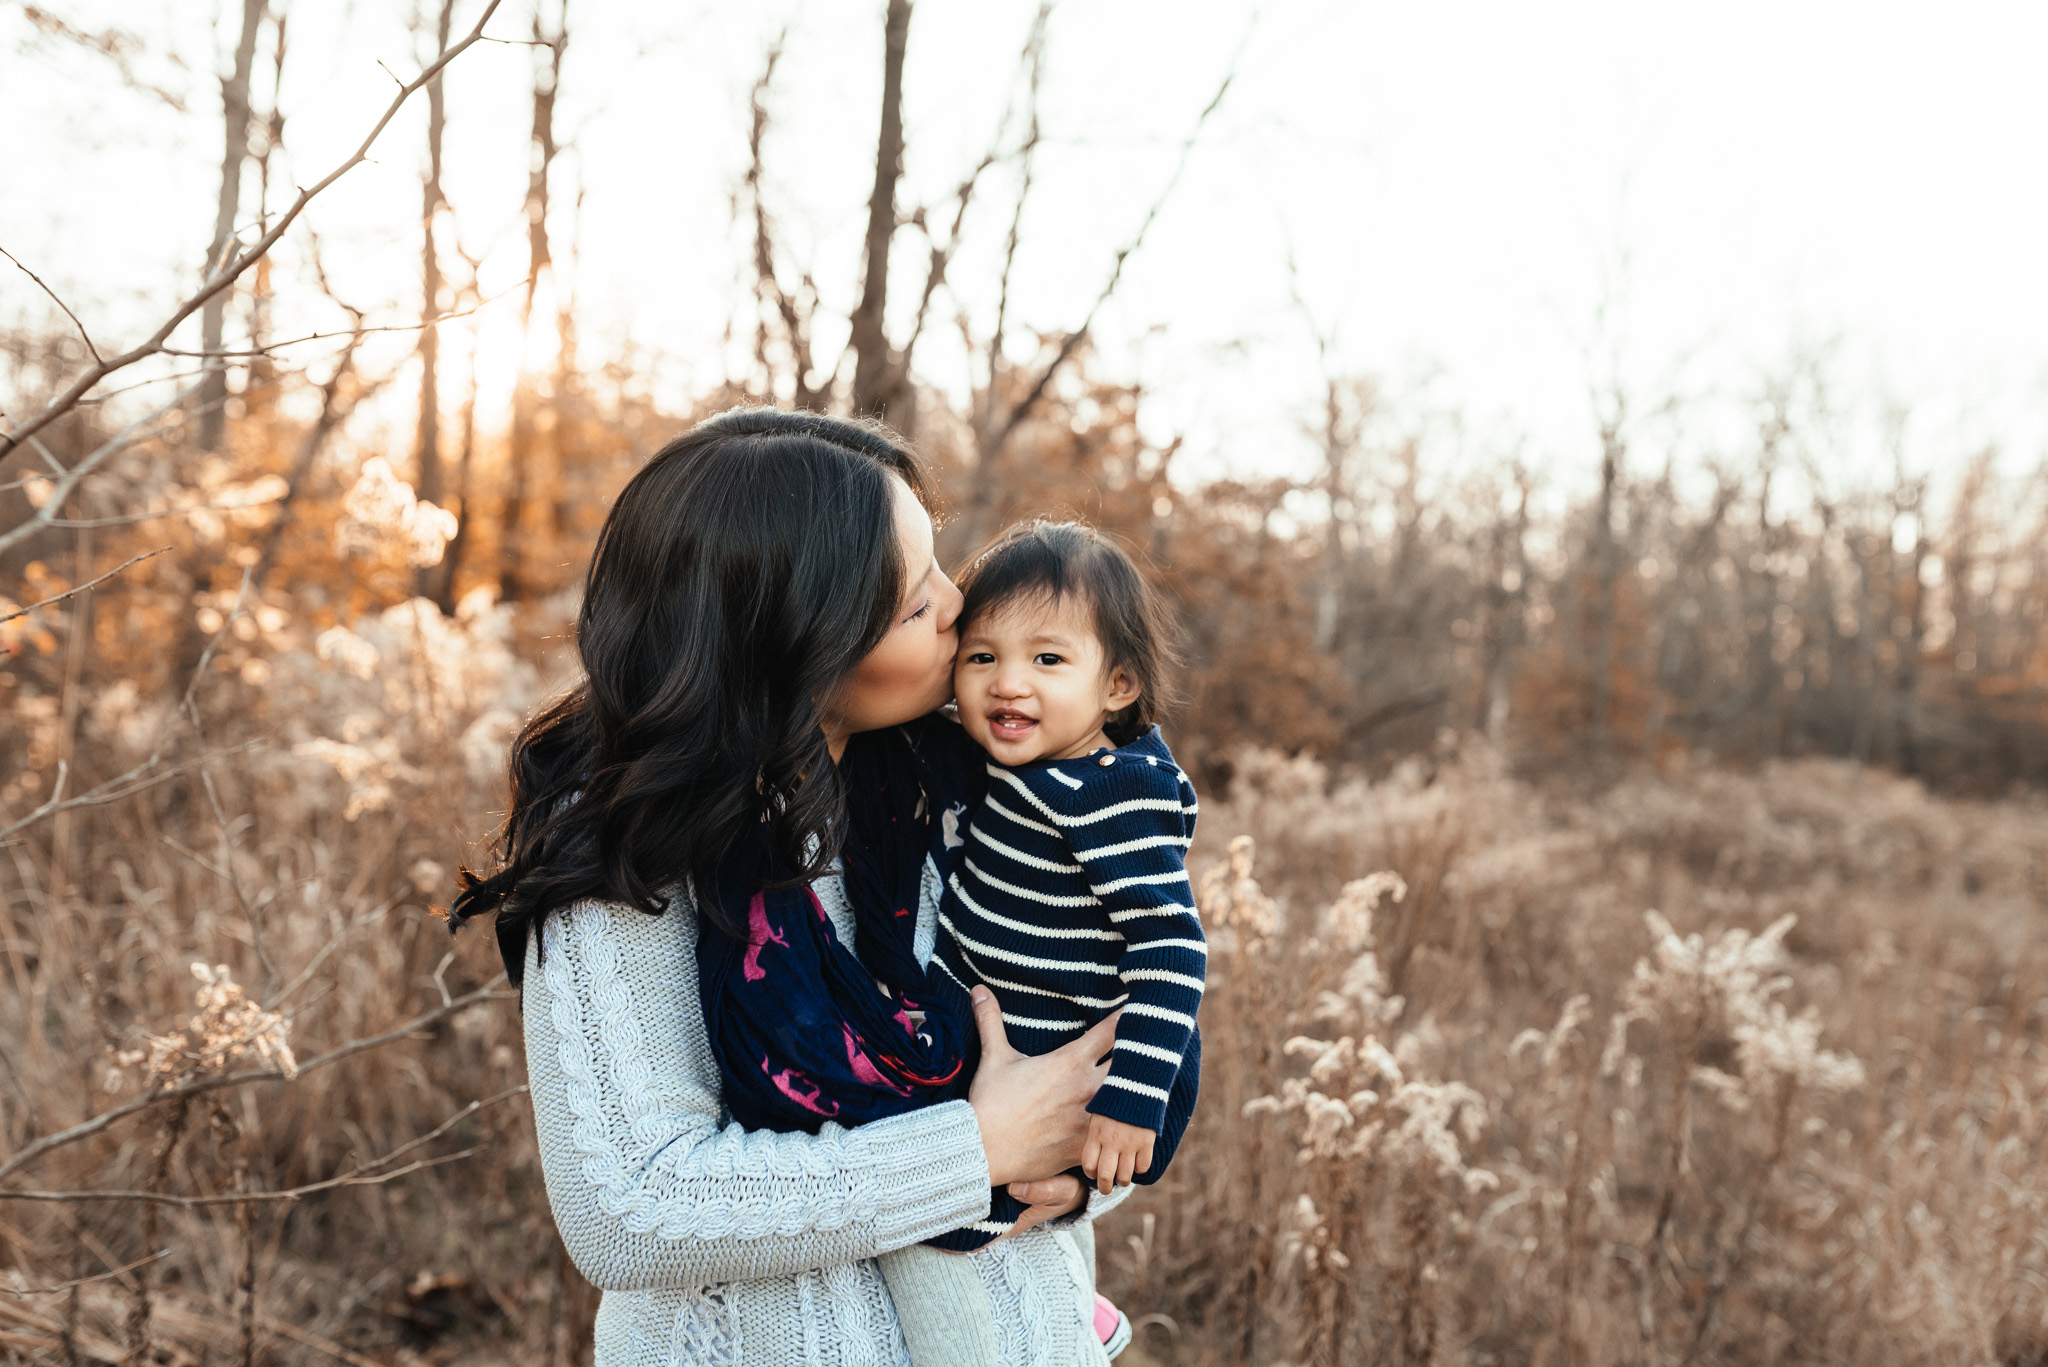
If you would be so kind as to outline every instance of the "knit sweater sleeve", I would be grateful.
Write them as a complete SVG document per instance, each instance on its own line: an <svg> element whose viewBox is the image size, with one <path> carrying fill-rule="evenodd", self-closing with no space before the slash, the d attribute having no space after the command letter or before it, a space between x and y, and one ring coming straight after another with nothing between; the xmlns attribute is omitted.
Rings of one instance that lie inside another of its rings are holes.
<svg viewBox="0 0 2048 1367"><path fill-rule="evenodd" d="M1184 861L1198 806L1191 786L1176 767L1129 757L1113 766L1083 768L1078 790L1071 779L1047 789L1062 830L1112 928L1125 938L1117 968L1128 999L1123 1006L1109 1075L1087 1109L1093 1113L1158 1131L1163 1127L1170 1092L1187 1051L1205 984L1206 947Z"/></svg>
<svg viewBox="0 0 2048 1367"><path fill-rule="evenodd" d="M608 1290L671 1289L776 1276L850 1263L940 1234L988 1215L989 1176L974 1113L966 1102L950 1102L849 1130L827 1123L818 1135L745 1130L725 1117L696 989L696 918L683 904L656 918L615 904L581 903L550 917L528 952L524 1014L530 1088L547 1191L566 1250L591 1283Z"/></svg>

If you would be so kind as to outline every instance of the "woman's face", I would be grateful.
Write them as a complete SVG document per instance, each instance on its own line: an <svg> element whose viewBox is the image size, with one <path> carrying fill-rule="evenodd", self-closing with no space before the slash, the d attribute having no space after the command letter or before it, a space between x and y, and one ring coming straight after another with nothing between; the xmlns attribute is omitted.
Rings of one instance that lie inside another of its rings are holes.
<svg viewBox="0 0 2048 1367"><path fill-rule="evenodd" d="M896 725L924 715L945 704L952 696L952 670L957 647L956 624L963 596L936 564L932 521L907 484L892 475L894 516L907 589L887 633L847 678L827 719L826 730L835 760L850 734Z"/></svg>

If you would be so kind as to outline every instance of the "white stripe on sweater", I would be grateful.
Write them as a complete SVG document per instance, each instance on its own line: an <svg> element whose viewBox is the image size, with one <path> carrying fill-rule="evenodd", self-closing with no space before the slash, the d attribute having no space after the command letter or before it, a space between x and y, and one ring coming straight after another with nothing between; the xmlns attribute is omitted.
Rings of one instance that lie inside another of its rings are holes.
<svg viewBox="0 0 2048 1367"><path fill-rule="evenodd" d="M1111 805L1077 816L1069 817L1056 812L1035 794L1013 773L991 764L988 768L990 775L1001 779L1009 784L1046 818L1056 826L1070 827L1088 825L1129 811L1144 810L1180 811L1192 816L1199 813L1199 805L1179 799L1132 799Z"/></svg>
<svg viewBox="0 0 2048 1367"><path fill-rule="evenodd" d="M958 944L993 958L1022 966L1060 972L1087 973L1117 976L1117 969L1083 961L1051 959L1023 954L980 943L965 934L942 914L940 919ZM962 900L978 912L983 911L961 892Z"/></svg>
<svg viewBox="0 0 2048 1367"><path fill-rule="evenodd" d="M1120 1038L1115 1041L1114 1048L1141 1055L1171 1064L1177 1067L1185 1063L1185 1056L1179 1052L1131 1039Z"/></svg>
<svg viewBox="0 0 2048 1367"><path fill-rule="evenodd" d="M1057 836L1058 832L1043 822L1035 822L1026 816L1020 816L995 799L995 793L989 793L981 805L982 812L993 812L1029 830L1034 830L1048 836ZM1038 795L1018 782L1018 791L1029 797L1035 807L1048 816L1053 816L1053 810L1038 799ZM1010 775L1003 775L1015 784L1017 779L1010 779Z"/></svg>
<svg viewBox="0 0 2048 1367"><path fill-rule="evenodd" d="M1119 923L1140 917L1151 916L1185 916L1199 923L1194 908L1186 904L1168 903L1156 906L1132 908L1108 913L1108 919L1113 923Z"/></svg>
<svg viewBox="0 0 2048 1367"><path fill-rule="evenodd" d="M1114 845L1074 851L1075 857L1083 861L1106 858L1142 849L1170 846L1185 850L1191 842L1186 837L1162 836L1152 836Z"/></svg>
<svg viewBox="0 0 2048 1367"><path fill-rule="evenodd" d="M1066 786L1077 791L1083 787L1082 781L1070 777L1060 772L1056 769L1048 769L1047 772L1049 776Z"/></svg>
<svg viewBox="0 0 2048 1367"><path fill-rule="evenodd" d="M1139 946L1139 950L1172 949L1186 950L1206 957L1206 945L1203 941L1186 939L1147 940Z"/></svg>
<svg viewBox="0 0 2048 1367"><path fill-rule="evenodd" d="M1003 780L1025 798L1028 803L1056 825L1061 820L1055 812L1012 772L991 763L987 768L990 776ZM993 794L986 800L993 805ZM1057 834L1056 830L1047 833Z"/></svg>
<svg viewBox="0 0 2048 1367"><path fill-rule="evenodd" d="M1119 879L1100 885L1091 885L1091 889L1099 898L1132 886L1150 885L1162 885L1191 882L1188 873L1184 868L1168 873L1136 876Z"/></svg>
<svg viewBox="0 0 2048 1367"><path fill-rule="evenodd" d="M1076 896L1062 896L1042 893L993 877L968 858L963 860L966 867L979 879L995 889L1014 897L1048 907L1073 908L1099 906L1099 899L1092 894Z"/></svg>
<svg viewBox="0 0 2048 1367"><path fill-rule="evenodd" d="M1080 865L1049 860L1025 853L1001 842L977 825L972 834L975 840L1005 857L1023 866L1049 872L1078 873L1083 871Z"/></svg>
<svg viewBox="0 0 2048 1367"><path fill-rule="evenodd" d="M1002 1018L1006 1025L1056 1033L1083 1029L1087 1023L1082 1019L1063 1020L1048 1020L1016 1015L1003 1011Z"/></svg>
<svg viewBox="0 0 2048 1367"><path fill-rule="evenodd" d="M1121 942L1126 938L1117 931L1092 927L1060 928L1046 927L1008 917L973 902L963 888L958 874L953 874L948 884L962 900L975 909L979 916L1003 927L1038 937L1054 939L1095 939ZM969 861L967 866L991 885L1009 890L1008 886L984 874ZM1074 899L1061 899L1062 902L1072 903Z"/></svg>
<svg viewBox="0 0 2048 1367"><path fill-rule="evenodd" d="M1060 824L1071 828L1088 825L1134 811L1172 811L1194 814L1193 806L1178 799L1157 799L1137 798L1115 803L1076 816L1055 818Z"/></svg>
<svg viewBox="0 0 2048 1367"><path fill-rule="evenodd" d="M971 964L982 983L994 990L1021 992L1047 998L1070 1005L1102 1010L1108 1010L1124 1005L1127 1000L1127 993L1106 999L1062 993L1044 988L997 977L985 972L979 964Z"/></svg>
<svg viewBox="0 0 2048 1367"><path fill-rule="evenodd" d="M1188 1014L1139 1002L1126 1003L1125 1010L1130 1014L1159 1019L1179 1024L1191 1030L1197 1026L1194 1017Z"/></svg>
<svg viewBox="0 0 2048 1367"><path fill-rule="evenodd" d="M1175 983L1190 988L1199 995L1203 990L1203 979L1163 969L1131 969L1123 972L1121 976L1128 983L1134 981L1155 981ZM1149 949L1155 946L1147 945L1141 948Z"/></svg>
<svg viewBox="0 0 2048 1367"><path fill-rule="evenodd" d="M1102 1085L1115 1087L1165 1102L1171 1098L1167 1090L1138 1082L1127 1080L1112 1074L1104 1077Z"/></svg>

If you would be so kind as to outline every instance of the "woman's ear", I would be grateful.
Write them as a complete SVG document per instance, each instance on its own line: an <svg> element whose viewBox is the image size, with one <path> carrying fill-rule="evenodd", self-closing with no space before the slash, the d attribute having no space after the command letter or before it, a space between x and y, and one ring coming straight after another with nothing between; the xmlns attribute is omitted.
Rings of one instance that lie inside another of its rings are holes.
<svg viewBox="0 0 2048 1367"><path fill-rule="evenodd" d="M1143 692L1141 681L1127 669L1120 666L1111 671L1104 703L1108 711L1119 712L1135 703Z"/></svg>

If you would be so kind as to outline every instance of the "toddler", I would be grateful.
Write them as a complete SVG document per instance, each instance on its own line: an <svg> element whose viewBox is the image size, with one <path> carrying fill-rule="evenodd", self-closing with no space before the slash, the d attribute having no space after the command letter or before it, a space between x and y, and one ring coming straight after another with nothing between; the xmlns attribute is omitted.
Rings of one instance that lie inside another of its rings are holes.
<svg viewBox="0 0 2048 1367"><path fill-rule="evenodd" d="M1171 654L1163 609L1128 556L1100 533L1079 524L1034 521L1010 529L964 575L955 689L961 723L990 756L988 796L958 837L964 842L941 903L936 961L966 989L982 983L997 995L1010 1043L1025 1054L1048 1053L1121 1008L1109 1074L1093 1100L1081 1171L1099 1191L1158 1180L1196 1104L1200 1046L1196 1017L1204 986L1206 950L1184 861L1198 809L1194 791L1154 726ZM943 1249L977 1248L1009 1229L1024 1207L997 1188L989 1219L930 1242ZM913 1313L902 1315L917 1367L940 1361Z"/></svg>

